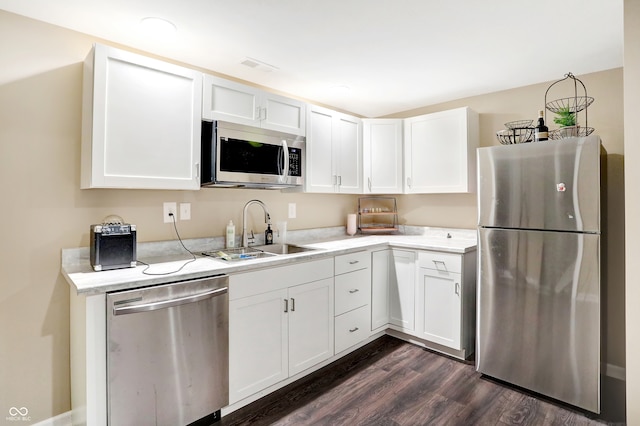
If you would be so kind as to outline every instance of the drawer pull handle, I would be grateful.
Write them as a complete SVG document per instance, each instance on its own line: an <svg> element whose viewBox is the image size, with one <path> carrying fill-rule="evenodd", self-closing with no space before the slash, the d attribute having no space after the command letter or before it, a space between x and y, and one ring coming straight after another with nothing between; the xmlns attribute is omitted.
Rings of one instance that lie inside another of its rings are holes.
<svg viewBox="0 0 640 426"><path fill-rule="evenodd" d="M353 290L349 290L349 293L353 294L358 292L360 290L358 289L351 289Z"/></svg>
<svg viewBox="0 0 640 426"><path fill-rule="evenodd" d="M349 264L352 265L359 263L359 261L357 260L352 260L354 261L350 261Z"/></svg>
<svg viewBox="0 0 640 426"><path fill-rule="evenodd" d="M349 330L349 332L353 333L354 332L358 331L360 329L357 327L354 328Z"/></svg>
<svg viewBox="0 0 640 426"><path fill-rule="evenodd" d="M440 270L441 268L438 266L440 265L442 266L442 270L444 270L446 271L447 269L445 261L437 260L433 260L434 266L435 264L436 269Z"/></svg>

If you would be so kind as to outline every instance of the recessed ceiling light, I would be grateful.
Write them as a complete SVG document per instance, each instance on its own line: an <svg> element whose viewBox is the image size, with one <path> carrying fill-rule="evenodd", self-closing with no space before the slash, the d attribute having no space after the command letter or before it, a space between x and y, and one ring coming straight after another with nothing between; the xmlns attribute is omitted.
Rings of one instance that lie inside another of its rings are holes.
<svg viewBox="0 0 640 426"><path fill-rule="evenodd" d="M146 17L141 20L140 23L142 31L146 34L158 38L164 38L164 39L173 37L177 31L176 26L171 22L162 18L154 17Z"/></svg>

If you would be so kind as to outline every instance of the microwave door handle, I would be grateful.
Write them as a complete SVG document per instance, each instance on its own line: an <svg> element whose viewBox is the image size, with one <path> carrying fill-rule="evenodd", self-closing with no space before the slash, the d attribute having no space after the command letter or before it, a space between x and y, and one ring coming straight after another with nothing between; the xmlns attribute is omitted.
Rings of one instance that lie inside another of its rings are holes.
<svg viewBox="0 0 640 426"><path fill-rule="evenodd" d="M282 180L283 182L287 182L288 177L289 173L289 152L288 148L287 141L283 139L282 142L284 161L284 168L282 176Z"/></svg>

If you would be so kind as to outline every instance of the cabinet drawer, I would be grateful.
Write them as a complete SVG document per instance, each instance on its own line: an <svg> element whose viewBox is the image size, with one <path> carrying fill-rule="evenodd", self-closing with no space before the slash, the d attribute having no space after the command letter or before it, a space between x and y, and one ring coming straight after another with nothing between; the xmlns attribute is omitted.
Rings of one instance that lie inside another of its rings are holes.
<svg viewBox="0 0 640 426"><path fill-rule="evenodd" d="M335 353L337 354L369 337L370 323L370 313L369 304L354 310L350 311L335 318Z"/></svg>
<svg viewBox="0 0 640 426"><path fill-rule="evenodd" d="M431 252L421 251L419 254L419 267L424 268L437 270L441 272L446 272L461 273L462 267L462 256L457 254L444 253L438 252Z"/></svg>
<svg viewBox="0 0 640 426"><path fill-rule="evenodd" d="M370 255L368 251L363 251L337 256L335 258L335 274L337 275L361 269L370 267Z"/></svg>
<svg viewBox="0 0 640 426"><path fill-rule="evenodd" d="M338 315L362 306L369 304L371 291L371 280L370 269L368 268L345 274L339 275L335 277L335 314Z"/></svg>

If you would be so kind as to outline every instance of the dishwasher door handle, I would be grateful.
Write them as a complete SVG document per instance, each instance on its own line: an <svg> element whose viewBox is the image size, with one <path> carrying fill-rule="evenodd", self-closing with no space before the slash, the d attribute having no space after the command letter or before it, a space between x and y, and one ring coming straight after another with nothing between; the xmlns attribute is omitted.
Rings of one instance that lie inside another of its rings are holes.
<svg viewBox="0 0 640 426"><path fill-rule="evenodd" d="M145 304L124 306L125 307L113 307L113 315L120 315L145 312L172 307L196 302L228 293L228 288L225 287L217 289L212 290L202 293L178 298L155 302Z"/></svg>

